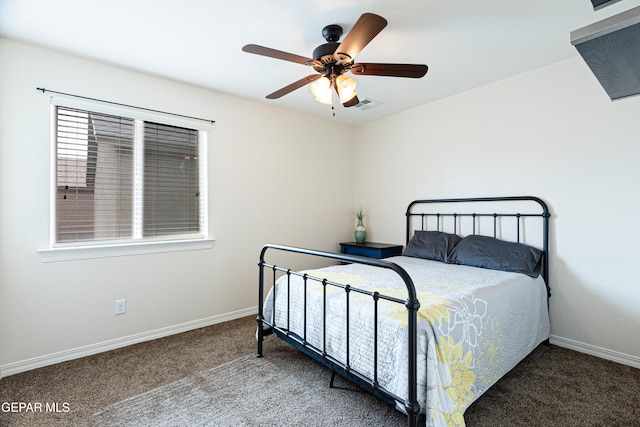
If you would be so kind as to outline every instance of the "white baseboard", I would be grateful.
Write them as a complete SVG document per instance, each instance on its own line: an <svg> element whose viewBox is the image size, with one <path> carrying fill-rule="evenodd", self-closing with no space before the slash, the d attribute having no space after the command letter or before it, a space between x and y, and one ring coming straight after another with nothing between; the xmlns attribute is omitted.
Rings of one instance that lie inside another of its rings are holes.
<svg viewBox="0 0 640 427"><path fill-rule="evenodd" d="M156 339L228 321L259 313L257 306L232 312L154 330L85 346L33 358L0 366L0 379L15 374L51 365L62 362L92 355L139 343Z"/></svg>
<svg viewBox="0 0 640 427"><path fill-rule="evenodd" d="M557 336L551 335L550 339L550 343L555 345L598 357L637 368L640 368L640 357L630 355L603 348L565 338Z"/></svg>

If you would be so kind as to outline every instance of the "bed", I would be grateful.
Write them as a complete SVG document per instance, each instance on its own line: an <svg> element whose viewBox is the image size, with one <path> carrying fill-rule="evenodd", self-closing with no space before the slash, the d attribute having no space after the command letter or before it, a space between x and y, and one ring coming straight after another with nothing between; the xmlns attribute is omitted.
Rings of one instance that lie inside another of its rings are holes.
<svg viewBox="0 0 640 427"><path fill-rule="evenodd" d="M381 260L274 244L265 245L260 253L259 270L258 357L263 357L263 340L272 333L323 364L406 414L409 426L464 425L464 411L488 389L549 337L548 299L549 295L549 211L544 201L532 196L415 200L406 209L406 248L403 255ZM328 266L299 271L267 262L265 258L274 252L325 260Z"/></svg>

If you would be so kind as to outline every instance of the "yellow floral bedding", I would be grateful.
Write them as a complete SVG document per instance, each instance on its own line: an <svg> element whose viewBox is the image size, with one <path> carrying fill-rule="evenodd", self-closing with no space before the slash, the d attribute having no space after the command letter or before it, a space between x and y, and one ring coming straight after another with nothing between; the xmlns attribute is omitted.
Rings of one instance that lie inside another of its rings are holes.
<svg viewBox="0 0 640 427"><path fill-rule="evenodd" d="M386 259L403 267L412 276L420 304L418 319L418 393L421 410L426 416L427 426L464 426L464 410L492 385L550 335L545 284L541 277L533 278L520 274L449 264L409 257L394 257ZM306 287L306 331L303 325L305 298L303 279L294 275L281 277L276 284L275 316L273 316L273 288L264 303L264 316L280 327L287 327L310 344L369 378L373 378L374 303L371 296L327 285L325 293L321 279L371 291L403 300L407 298L404 282L392 271L359 264L349 264L308 271L308 275L320 280L308 279ZM403 400L407 395L407 312L404 305L381 300L378 309L378 380L381 386ZM346 344L347 328L346 313L347 297L349 301L348 354ZM326 310L327 326L322 325L323 310Z"/></svg>

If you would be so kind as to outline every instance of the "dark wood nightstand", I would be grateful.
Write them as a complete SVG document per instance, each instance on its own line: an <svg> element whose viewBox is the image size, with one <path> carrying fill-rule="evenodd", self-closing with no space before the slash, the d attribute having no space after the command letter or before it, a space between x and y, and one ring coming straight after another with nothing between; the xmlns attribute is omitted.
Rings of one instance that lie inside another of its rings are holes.
<svg viewBox="0 0 640 427"><path fill-rule="evenodd" d="M402 245L387 244L370 242L359 244L355 242L345 242L340 243L341 253L345 254L361 256L372 258L380 259L388 257L402 255L403 249Z"/></svg>

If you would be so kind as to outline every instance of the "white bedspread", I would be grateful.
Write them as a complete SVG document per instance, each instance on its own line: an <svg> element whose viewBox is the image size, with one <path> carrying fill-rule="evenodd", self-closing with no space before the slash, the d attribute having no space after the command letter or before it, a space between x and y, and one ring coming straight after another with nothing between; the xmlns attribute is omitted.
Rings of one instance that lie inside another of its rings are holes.
<svg viewBox="0 0 640 427"><path fill-rule="evenodd" d="M520 274L443 263L408 257L394 257L386 259L403 267L413 279L420 304L418 319L418 396L422 411L426 413L427 426L464 426L464 410L544 340L550 337L546 289L543 278L533 278ZM378 328L378 380L380 385L404 399L407 395L407 311L403 305L380 300ZM307 341L317 348L326 350L327 354L346 364L346 328L345 311L346 291L327 285L326 307L327 315L326 337L323 336L322 314L323 310L323 286L316 281L309 280L307 286ZM373 378L373 302L370 296L350 292L349 366L368 377ZM311 276L378 292L404 300L408 297L404 282L392 271L359 264L349 264L308 271ZM303 337L304 297L302 278L291 275L290 318L286 319L288 301L285 276L277 280L275 324ZM265 300L263 316L273 322L273 288Z"/></svg>

